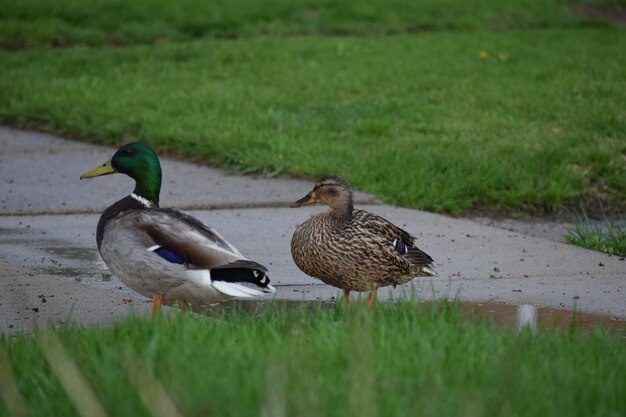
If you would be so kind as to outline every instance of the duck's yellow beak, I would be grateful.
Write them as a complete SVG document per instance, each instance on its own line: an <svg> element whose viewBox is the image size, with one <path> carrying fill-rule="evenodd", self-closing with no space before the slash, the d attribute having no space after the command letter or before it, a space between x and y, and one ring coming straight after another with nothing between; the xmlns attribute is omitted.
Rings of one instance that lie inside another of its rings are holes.
<svg viewBox="0 0 626 417"><path fill-rule="evenodd" d="M292 204L291 207L294 208L310 205L320 202L313 192L308 193L306 196Z"/></svg>
<svg viewBox="0 0 626 417"><path fill-rule="evenodd" d="M112 167L111 159L101 165L81 175L80 179L90 178L116 173L116 169Z"/></svg>

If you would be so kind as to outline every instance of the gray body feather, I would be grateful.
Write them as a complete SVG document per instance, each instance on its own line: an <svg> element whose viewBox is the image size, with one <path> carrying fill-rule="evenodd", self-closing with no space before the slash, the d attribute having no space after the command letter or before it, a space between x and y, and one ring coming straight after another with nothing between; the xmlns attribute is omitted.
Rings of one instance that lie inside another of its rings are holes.
<svg viewBox="0 0 626 417"><path fill-rule="evenodd" d="M210 269L223 269L242 268L265 272L266 268L255 262L245 259L241 253L218 233L198 220L184 213L172 210L154 208L121 212L104 225L100 247L100 254L113 273L117 276L130 288L147 297L162 295L165 301L170 300L185 301L195 305L200 305L224 300L236 297L254 297L273 292L274 288L269 285L264 288L248 283L221 282L214 286ZM154 252L153 248L160 246L173 250L183 258L183 264L169 262Z"/></svg>

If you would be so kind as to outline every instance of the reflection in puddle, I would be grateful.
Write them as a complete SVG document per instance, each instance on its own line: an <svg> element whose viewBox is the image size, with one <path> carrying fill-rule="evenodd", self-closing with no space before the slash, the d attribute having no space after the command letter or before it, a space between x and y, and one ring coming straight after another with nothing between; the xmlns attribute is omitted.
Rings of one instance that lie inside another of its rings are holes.
<svg viewBox="0 0 626 417"><path fill-rule="evenodd" d="M530 305L520 305L517 309L517 328L520 330L527 327L533 330L537 328L537 307Z"/></svg>
<svg viewBox="0 0 626 417"><path fill-rule="evenodd" d="M493 303L481 303L457 302L463 317L476 321L489 320L498 326L522 328L527 327L531 329L559 329L567 331L574 328L583 333L587 333L597 328L602 328L614 332L620 332L626 334L626 320L622 320L611 317L575 311L541 307L537 307L530 305L516 305Z"/></svg>

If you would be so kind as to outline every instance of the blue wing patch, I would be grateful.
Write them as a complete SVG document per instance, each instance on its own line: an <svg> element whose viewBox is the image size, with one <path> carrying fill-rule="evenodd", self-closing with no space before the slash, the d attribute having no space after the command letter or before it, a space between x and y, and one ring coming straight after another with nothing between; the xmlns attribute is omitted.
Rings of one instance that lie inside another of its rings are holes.
<svg viewBox="0 0 626 417"><path fill-rule="evenodd" d="M163 247L160 247L152 251L167 261L171 263L179 264L183 264L184 262L182 258L174 252L170 250Z"/></svg>

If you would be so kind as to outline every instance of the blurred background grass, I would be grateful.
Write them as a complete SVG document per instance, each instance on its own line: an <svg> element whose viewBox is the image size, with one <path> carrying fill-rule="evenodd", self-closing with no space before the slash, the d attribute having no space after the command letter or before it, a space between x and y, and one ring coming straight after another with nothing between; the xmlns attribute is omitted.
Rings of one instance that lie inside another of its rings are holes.
<svg viewBox="0 0 626 417"><path fill-rule="evenodd" d="M204 37L237 37L264 34L385 34L412 31L449 30L481 30L526 29L576 27L601 24L601 18L591 22L575 11L576 2L565 0L427 0L417 1L395 0L338 1L330 0L237 0L223 1L183 0L174 2L162 0L137 0L130 2L119 0L95 0L88 2L73 0L0 0L0 44L14 48L45 45L87 44L91 45L120 44L189 40ZM609 5L624 3L609 0L591 0L584 4Z"/></svg>
<svg viewBox="0 0 626 417"><path fill-rule="evenodd" d="M131 140L144 140L164 152L193 157L240 172L317 177L330 174L344 174L358 189L380 196L384 201L437 212L464 214L477 210L517 215L567 212L582 205L591 216L602 211L614 216L626 212L626 40L625 31L599 15L619 18L624 2L596 1L582 5L568 1L346 1L262 1L236 0L225 2L139 0L128 4L117 0L0 2L0 66L0 123L40 129L114 145Z"/></svg>

